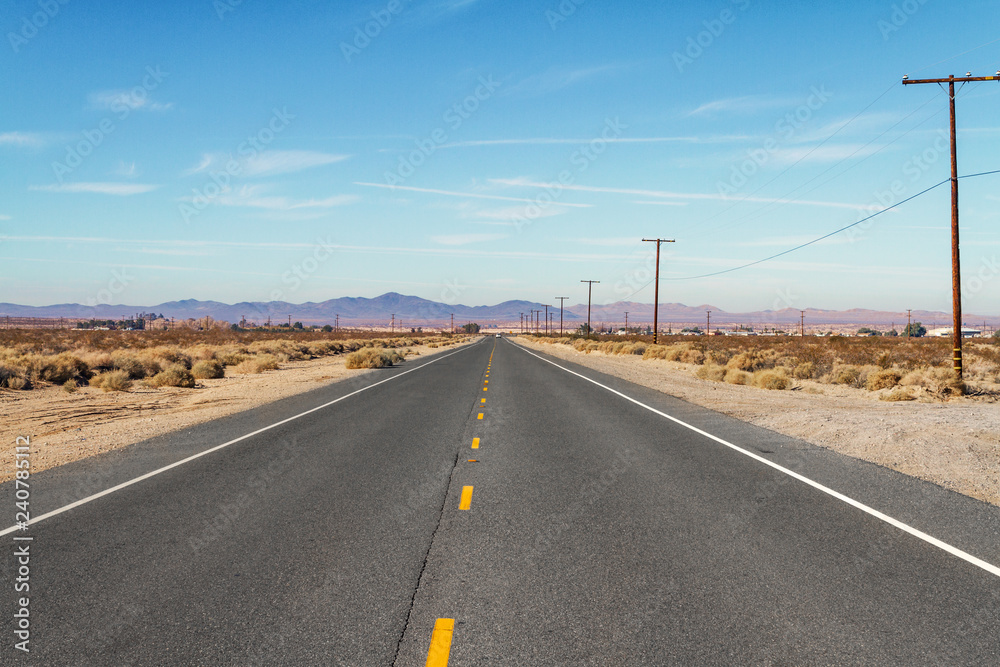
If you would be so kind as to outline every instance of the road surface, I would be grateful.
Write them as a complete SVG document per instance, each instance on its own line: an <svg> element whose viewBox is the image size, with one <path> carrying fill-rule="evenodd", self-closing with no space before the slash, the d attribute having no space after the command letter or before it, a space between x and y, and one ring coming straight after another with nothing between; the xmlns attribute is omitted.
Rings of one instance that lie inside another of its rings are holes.
<svg viewBox="0 0 1000 667"><path fill-rule="evenodd" d="M2 580L5 617L0 663L50 665L847 665L1000 664L1000 510L877 466L848 458L518 346L515 340L489 338L467 347L412 361L29 478L32 524L17 530L14 482L0 486L6 507ZM19 609L28 609L26 653L18 648ZM27 566L17 562L27 544Z"/></svg>

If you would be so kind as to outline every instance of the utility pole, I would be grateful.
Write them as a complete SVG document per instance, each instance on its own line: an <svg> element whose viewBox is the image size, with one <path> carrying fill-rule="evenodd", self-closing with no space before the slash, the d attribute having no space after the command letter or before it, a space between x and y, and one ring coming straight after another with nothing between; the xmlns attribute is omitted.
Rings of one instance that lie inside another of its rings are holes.
<svg viewBox="0 0 1000 667"><path fill-rule="evenodd" d="M580 283L587 283L587 335L589 336L592 330L590 327L590 296L594 288L594 283L601 284L601 280L581 280Z"/></svg>
<svg viewBox="0 0 1000 667"><path fill-rule="evenodd" d="M524 332L524 322L523 317L524 313L522 311L520 314L520 333L523 334Z"/></svg>
<svg viewBox="0 0 1000 667"><path fill-rule="evenodd" d="M707 309L706 314L707 312L707 317L706 336L710 335L710 317L711 311Z"/></svg>
<svg viewBox="0 0 1000 667"><path fill-rule="evenodd" d="M451 331L453 334L455 330L454 325L454 315L455 314L451 313Z"/></svg>
<svg viewBox="0 0 1000 667"><path fill-rule="evenodd" d="M547 336L549 333L549 316L548 311L549 305L544 305L545 311L545 332Z"/></svg>
<svg viewBox="0 0 1000 667"><path fill-rule="evenodd" d="M953 358L955 374L958 380L962 379L963 368L962 357L962 329L959 230L958 180L957 163L955 95L955 82L963 83L985 81L1000 81L1000 69L995 76L985 77L972 77L971 72L967 72L966 76L957 78L953 74L946 78L910 80L905 75L902 82L904 85L913 84L948 83L950 121L951 175L952 195L951 199L952 211L952 276L953 298Z"/></svg>
<svg viewBox="0 0 1000 667"><path fill-rule="evenodd" d="M628 314L629 310L624 312L625 318L625 326L626 336L628 333Z"/></svg>
<svg viewBox="0 0 1000 667"><path fill-rule="evenodd" d="M644 237L643 242L656 242L656 266L655 277L654 300L653 344L657 344L658 334L657 328L658 320L658 301L659 271L660 247L661 243L666 242L671 243L676 241L672 239L645 239Z"/></svg>
<svg viewBox="0 0 1000 667"><path fill-rule="evenodd" d="M554 297L560 301L560 335L563 336L563 317L564 301L570 297Z"/></svg>
<svg viewBox="0 0 1000 667"><path fill-rule="evenodd" d="M336 314L335 319L335 331L339 331L339 314Z"/></svg>
<svg viewBox="0 0 1000 667"><path fill-rule="evenodd" d="M908 309L907 312L908 319L907 320L906 338L908 339L910 336L910 331L911 313L911 309Z"/></svg>
<svg viewBox="0 0 1000 667"><path fill-rule="evenodd" d="M800 314L800 336L804 338L804 319L805 311L801 309Z"/></svg>
<svg viewBox="0 0 1000 667"><path fill-rule="evenodd" d="M394 313L392 314L391 325L391 334L394 333Z"/></svg>

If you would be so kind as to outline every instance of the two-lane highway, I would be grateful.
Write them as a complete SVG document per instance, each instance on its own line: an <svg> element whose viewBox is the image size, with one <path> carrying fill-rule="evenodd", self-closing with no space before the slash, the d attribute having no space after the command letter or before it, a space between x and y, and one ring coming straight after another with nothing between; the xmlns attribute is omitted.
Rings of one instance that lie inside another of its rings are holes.
<svg viewBox="0 0 1000 667"><path fill-rule="evenodd" d="M997 664L1000 660L1000 580L994 571L1000 511L912 479L747 425L643 388L528 351L506 339L486 338L477 344L303 395L290 402L138 446L134 457L104 457L106 488L136 476L143 460L171 463L274 423L279 425L29 526L32 541L30 655L15 651L12 617L2 662L33 664L654 665L679 664ZM37 494L62 497L79 485L72 469L33 476ZM8 557L2 582L13 610L15 566ZM18 530L2 537L12 554ZM13 487L3 486L13 520Z"/></svg>

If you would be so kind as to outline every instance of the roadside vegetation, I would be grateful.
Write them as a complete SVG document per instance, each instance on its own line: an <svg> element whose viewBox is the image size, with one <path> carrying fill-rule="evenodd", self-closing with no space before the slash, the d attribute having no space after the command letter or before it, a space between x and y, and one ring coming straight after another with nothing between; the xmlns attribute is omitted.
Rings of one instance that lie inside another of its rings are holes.
<svg viewBox="0 0 1000 667"><path fill-rule="evenodd" d="M369 332L279 331L239 331L217 328L201 331L184 328L167 331L120 331L61 329L18 329L0 330L0 388L23 391L58 384L68 393L75 393L81 387L89 386L107 391L128 391L138 383L148 387L195 387L199 381L240 374L257 374L280 368L283 363L345 354L347 368L378 368L400 363L408 355L417 353L411 347L423 344L436 348L455 344L468 338L448 334L387 337Z"/></svg>
<svg viewBox="0 0 1000 667"><path fill-rule="evenodd" d="M660 360L688 364L700 379L774 390L803 389L817 391L816 385L840 385L877 393L879 400L898 401L924 399L939 400L961 395L972 395L994 400L1000 397L1000 341L993 339L969 339L964 344L964 382L957 382L952 371L951 340L942 338L848 337L800 337L796 336L752 337L712 336L693 339L689 336L660 336L660 344L653 344L650 337L607 336L600 338L530 336L540 343L568 345L583 353L599 352L610 355L634 355L646 360Z"/></svg>

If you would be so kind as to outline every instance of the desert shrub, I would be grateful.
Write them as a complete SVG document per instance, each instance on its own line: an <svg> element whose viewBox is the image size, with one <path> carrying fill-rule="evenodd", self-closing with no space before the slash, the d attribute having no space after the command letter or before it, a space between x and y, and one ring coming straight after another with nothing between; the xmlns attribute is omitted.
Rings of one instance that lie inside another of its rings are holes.
<svg viewBox="0 0 1000 667"><path fill-rule="evenodd" d="M245 374L259 374L269 370L275 370L279 368L278 358L270 354L260 354L246 359L234 367L234 372Z"/></svg>
<svg viewBox="0 0 1000 667"><path fill-rule="evenodd" d="M132 380L127 372L123 370L112 370L100 374L92 378L90 382L91 386L99 388L106 392L117 391L127 391L132 385Z"/></svg>
<svg viewBox="0 0 1000 667"><path fill-rule="evenodd" d="M773 366L777 356L773 350L768 350L769 355L756 350L749 350L741 352L730 358L726 365L730 368L750 372L752 372Z"/></svg>
<svg viewBox="0 0 1000 667"><path fill-rule="evenodd" d="M29 379L21 376L15 376L8 378L6 384L8 388L16 390L31 390L33 385Z"/></svg>
<svg viewBox="0 0 1000 667"><path fill-rule="evenodd" d="M814 377L816 372L815 369L815 364L811 362L803 362L794 367L793 376L800 379L810 379Z"/></svg>
<svg viewBox="0 0 1000 667"><path fill-rule="evenodd" d="M625 349L624 353L628 354L637 355L644 355L647 348L646 344L642 342L634 342Z"/></svg>
<svg viewBox="0 0 1000 667"><path fill-rule="evenodd" d="M835 367L831 373L830 380L831 384L839 384L856 386L860 379L862 370L854 366L845 365Z"/></svg>
<svg viewBox="0 0 1000 667"><path fill-rule="evenodd" d="M153 386L161 387L165 386L189 388L195 387L195 377L191 374L190 370L181 363L176 363L152 377L147 381Z"/></svg>
<svg viewBox="0 0 1000 667"><path fill-rule="evenodd" d="M154 370L151 368L147 368L147 366L153 366L154 362L145 365L139 358L130 355L118 354L113 356L113 363L112 368L126 372L131 379L141 379L150 374L147 370ZM156 363L154 374L160 371L159 365Z"/></svg>
<svg viewBox="0 0 1000 667"><path fill-rule="evenodd" d="M149 351L152 356L162 360L171 365L183 365L186 370L191 368L192 362L191 357L180 349L175 347L158 347Z"/></svg>
<svg viewBox="0 0 1000 667"><path fill-rule="evenodd" d="M900 372L894 369L882 369L868 375L865 386L868 391L876 391L882 389L888 389L894 387L900 382L902 375Z"/></svg>
<svg viewBox="0 0 1000 667"><path fill-rule="evenodd" d="M77 379L68 379L62 386L63 390L67 393L77 393L78 389Z"/></svg>
<svg viewBox="0 0 1000 667"><path fill-rule="evenodd" d="M191 374L197 379L215 379L224 377L225 370L223 365L218 360L210 359L195 362L191 370Z"/></svg>
<svg viewBox="0 0 1000 667"><path fill-rule="evenodd" d="M736 369L727 369L724 378L725 383L740 385L747 385L751 383L752 377L749 373Z"/></svg>
<svg viewBox="0 0 1000 667"><path fill-rule="evenodd" d="M785 390L791 385L791 381L781 369L769 369L757 371L753 375L752 381L754 386L764 389L773 390Z"/></svg>
<svg viewBox="0 0 1000 667"><path fill-rule="evenodd" d="M658 344L650 344L644 351L642 357L644 359L664 359L666 347Z"/></svg>
<svg viewBox="0 0 1000 667"><path fill-rule="evenodd" d="M703 379L715 381L719 382L723 381L726 375L727 371L725 367L713 364L705 364L700 366L696 372L696 377Z"/></svg>
<svg viewBox="0 0 1000 667"><path fill-rule="evenodd" d="M217 353L216 360L223 364L225 366L236 366L244 362L249 358L249 354L234 350L226 350Z"/></svg>
<svg viewBox="0 0 1000 667"><path fill-rule="evenodd" d="M703 352L697 349L685 349L680 355L679 360L684 363L693 364L702 364L705 360L705 356Z"/></svg>
<svg viewBox="0 0 1000 667"><path fill-rule="evenodd" d="M705 363L711 363L725 366L732 356L726 351L713 349L706 352L705 355Z"/></svg>
<svg viewBox="0 0 1000 667"><path fill-rule="evenodd" d="M438 348L440 344L436 343L431 343L427 346L430 348Z"/></svg>
<svg viewBox="0 0 1000 667"><path fill-rule="evenodd" d="M904 401L909 401L916 400L916 396L906 389L899 387L888 393L882 395L878 398L883 401L889 401L893 402Z"/></svg>
<svg viewBox="0 0 1000 667"><path fill-rule="evenodd" d="M392 366L393 362L391 353L384 352L373 348L366 349L352 353L346 358L346 368L350 369L373 368L380 368Z"/></svg>
<svg viewBox="0 0 1000 667"><path fill-rule="evenodd" d="M44 357L40 359L36 369L38 379L56 384L64 384L67 380L79 377L84 378L89 377L89 370L86 363L74 355L67 353L61 353L55 356Z"/></svg>

